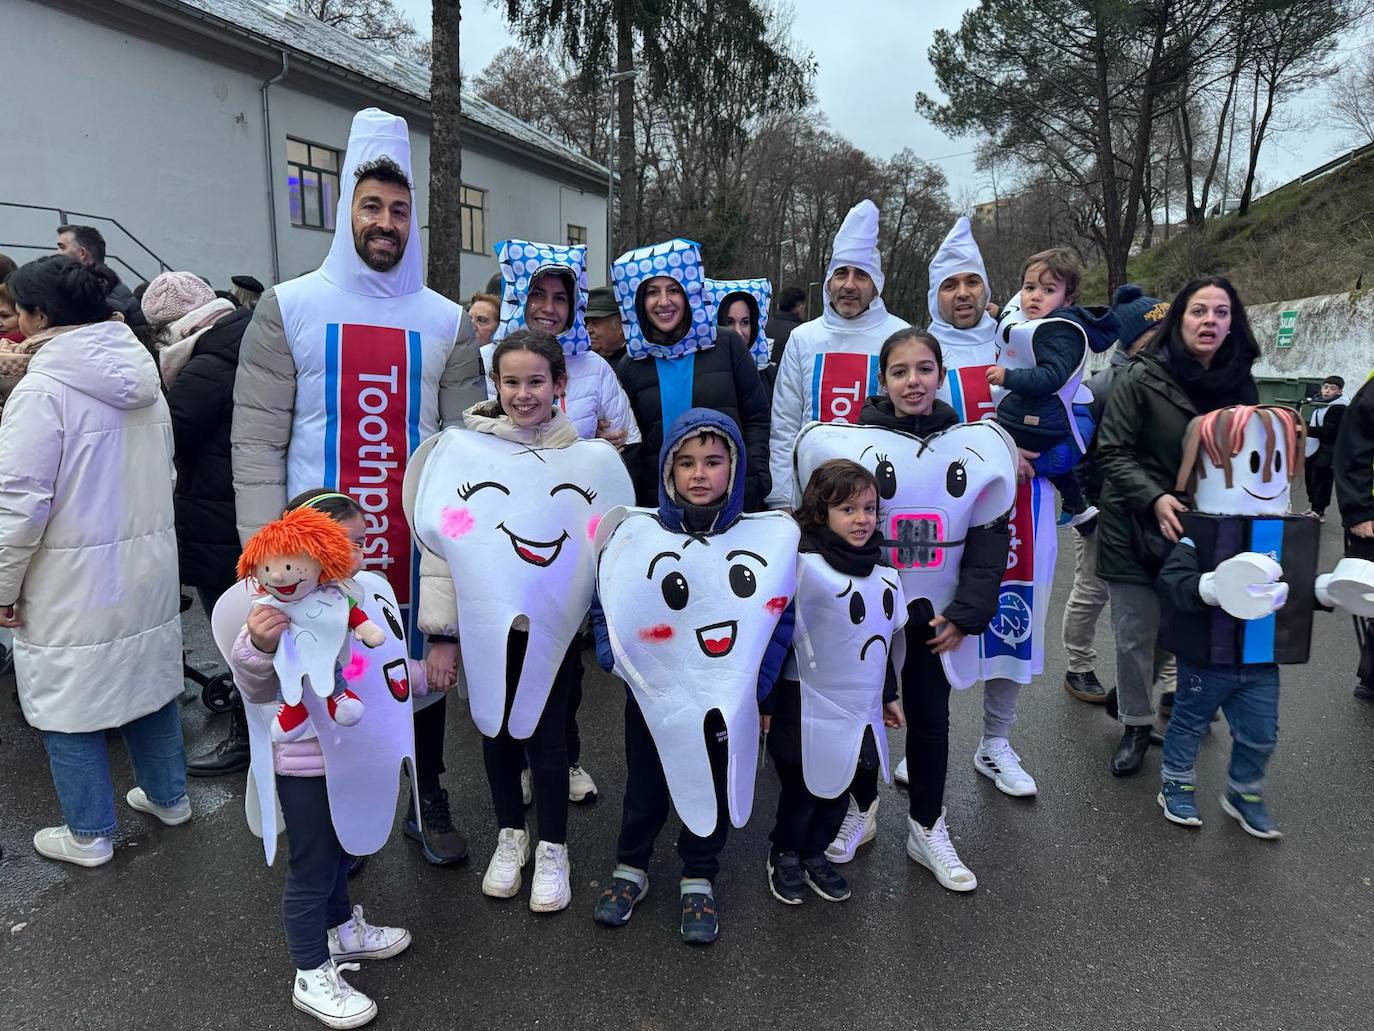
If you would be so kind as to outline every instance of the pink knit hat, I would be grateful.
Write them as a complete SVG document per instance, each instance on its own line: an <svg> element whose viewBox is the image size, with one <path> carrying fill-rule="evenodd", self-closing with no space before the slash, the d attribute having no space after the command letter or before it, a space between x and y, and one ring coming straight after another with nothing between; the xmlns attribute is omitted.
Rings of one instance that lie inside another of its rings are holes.
<svg viewBox="0 0 1374 1031"><path fill-rule="evenodd" d="M214 300L215 294L211 287L195 274L184 271L173 271L160 274L151 281L141 301L141 308L149 323L155 328L167 326L200 307Z"/></svg>

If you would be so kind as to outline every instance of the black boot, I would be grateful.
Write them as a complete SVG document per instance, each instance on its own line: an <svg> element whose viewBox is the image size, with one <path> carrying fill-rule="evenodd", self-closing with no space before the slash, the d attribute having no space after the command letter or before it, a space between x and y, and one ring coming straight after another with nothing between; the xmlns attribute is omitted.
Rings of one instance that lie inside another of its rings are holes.
<svg viewBox="0 0 1374 1031"><path fill-rule="evenodd" d="M413 798L404 828L406 835L419 842L426 859L434 865L447 865L460 863L466 860L468 851L466 840L460 831L452 825L446 790L440 789L436 792L420 796L420 821L417 823Z"/></svg>
<svg viewBox="0 0 1374 1031"><path fill-rule="evenodd" d="M1079 700L1093 704L1103 704L1106 700L1107 691L1095 674L1095 671L1090 670L1080 673L1070 671L1065 674L1064 687L1069 694Z"/></svg>
<svg viewBox="0 0 1374 1031"><path fill-rule="evenodd" d="M1135 774L1140 770L1150 745L1150 725L1126 726L1121 740L1111 760L1111 772L1116 776L1126 776Z"/></svg>
<svg viewBox="0 0 1374 1031"><path fill-rule="evenodd" d="M250 746L245 714L241 702L237 702L230 711L230 724L228 736L207 752L187 762L187 774L205 777L226 775L246 770L250 763Z"/></svg>

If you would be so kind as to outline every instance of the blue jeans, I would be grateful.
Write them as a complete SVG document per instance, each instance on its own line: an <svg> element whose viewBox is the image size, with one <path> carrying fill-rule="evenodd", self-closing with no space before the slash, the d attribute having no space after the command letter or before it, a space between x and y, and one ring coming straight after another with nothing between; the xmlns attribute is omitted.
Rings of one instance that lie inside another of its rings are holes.
<svg viewBox="0 0 1374 1031"><path fill-rule="evenodd" d="M44 731L44 742L49 758L52 777L67 827L81 837L109 836L117 826L105 730L80 733ZM174 699L158 710L120 727L133 767L136 782L153 804L172 807L186 797L186 762L178 703Z"/></svg>
<svg viewBox="0 0 1374 1031"><path fill-rule="evenodd" d="M1278 666L1272 664L1227 668L1194 666L1178 661L1177 694L1163 744L1162 779L1195 783L1195 762L1202 736L1219 707L1225 713L1233 741L1228 774L1228 788L1240 792L1263 792L1267 766L1277 742L1279 682Z"/></svg>

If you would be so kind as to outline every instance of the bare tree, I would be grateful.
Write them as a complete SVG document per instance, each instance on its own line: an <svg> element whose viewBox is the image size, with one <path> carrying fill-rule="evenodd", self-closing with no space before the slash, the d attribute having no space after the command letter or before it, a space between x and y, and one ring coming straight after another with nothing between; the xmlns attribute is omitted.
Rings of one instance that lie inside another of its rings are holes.
<svg viewBox="0 0 1374 1031"><path fill-rule="evenodd" d="M459 67L461 0L433 0L432 25L431 108L428 269L428 283L431 288L455 301L461 298L461 218L462 158L460 125L462 105Z"/></svg>
<svg viewBox="0 0 1374 1031"><path fill-rule="evenodd" d="M291 0L295 9L301 13L340 29L360 40L394 52L406 53L427 64L429 59L430 43L421 37L413 22L398 8L394 0Z"/></svg>
<svg viewBox="0 0 1374 1031"><path fill-rule="evenodd" d="M1350 134L1352 147L1374 142L1374 47L1367 47L1333 76L1326 92L1329 122L1337 128Z"/></svg>

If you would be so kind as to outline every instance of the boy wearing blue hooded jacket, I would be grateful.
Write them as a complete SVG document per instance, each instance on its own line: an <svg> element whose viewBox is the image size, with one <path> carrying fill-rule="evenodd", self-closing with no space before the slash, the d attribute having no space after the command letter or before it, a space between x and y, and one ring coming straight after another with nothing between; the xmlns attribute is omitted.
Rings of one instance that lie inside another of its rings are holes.
<svg viewBox="0 0 1374 1031"><path fill-rule="evenodd" d="M692 408L676 419L665 436L659 457L659 521L668 530L697 536L725 532L743 513L747 475L745 443L735 421L712 409ZM626 685L625 741L627 773L616 867L595 908L594 921L606 927L618 927L628 923L636 904L648 891L647 869L656 839L666 821L671 798L658 750L635 697ZM729 826L729 808L725 793L727 733L719 713L713 709L704 722L716 799L717 823L710 835L702 838L683 826L676 841L683 868L680 883L682 937L687 944L709 945L717 939L719 928L713 885ZM792 640L793 616L790 606L779 620L759 671L758 696L766 699L779 674ZM615 663L601 606L594 602L591 614L599 663L610 673Z"/></svg>

